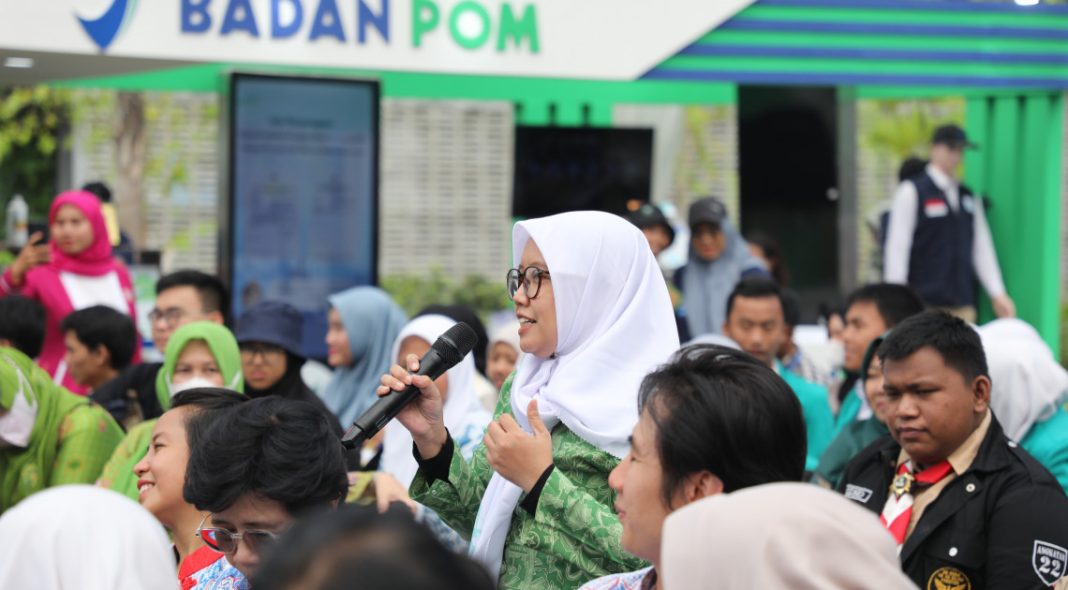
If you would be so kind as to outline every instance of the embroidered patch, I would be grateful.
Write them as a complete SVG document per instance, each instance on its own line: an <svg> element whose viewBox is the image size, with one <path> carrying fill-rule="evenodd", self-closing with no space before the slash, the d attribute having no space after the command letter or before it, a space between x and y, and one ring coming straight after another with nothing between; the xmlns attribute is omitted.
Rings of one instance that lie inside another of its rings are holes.
<svg viewBox="0 0 1068 590"><path fill-rule="evenodd" d="M924 212L926 217L943 217L947 215L949 211L946 203L940 199L928 199L923 203Z"/></svg>
<svg viewBox="0 0 1068 590"><path fill-rule="evenodd" d="M1032 560L1034 571L1046 586L1051 586L1066 573L1066 562L1068 562L1068 550L1059 546L1035 539Z"/></svg>
<svg viewBox="0 0 1068 590"><path fill-rule="evenodd" d="M971 583L967 576L961 571L955 568L947 567L942 567L935 571L930 577L926 586L926 590L971 590Z"/></svg>
<svg viewBox="0 0 1068 590"><path fill-rule="evenodd" d="M847 484L844 495L848 499L863 503L867 503L870 499L872 495L872 489L865 488L852 484Z"/></svg>

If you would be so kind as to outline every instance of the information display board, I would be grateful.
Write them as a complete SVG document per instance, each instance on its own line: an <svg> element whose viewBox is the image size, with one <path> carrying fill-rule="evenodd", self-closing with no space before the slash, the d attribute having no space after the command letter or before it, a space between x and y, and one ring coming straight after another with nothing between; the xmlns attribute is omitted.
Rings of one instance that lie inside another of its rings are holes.
<svg viewBox="0 0 1068 590"><path fill-rule="evenodd" d="M223 242L223 270L229 275L235 317L257 300L287 301L305 314L303 353L310 358L325 357L327 296L352 286L374 284L376 280L379 124L379 85L373 81L274 76L234 73L230 83L228 231Z"/></svg>

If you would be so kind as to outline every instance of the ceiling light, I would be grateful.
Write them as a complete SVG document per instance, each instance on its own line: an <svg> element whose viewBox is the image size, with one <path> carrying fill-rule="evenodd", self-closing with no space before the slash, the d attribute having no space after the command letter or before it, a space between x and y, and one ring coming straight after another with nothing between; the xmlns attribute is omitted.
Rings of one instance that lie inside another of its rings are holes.
<svg viewBox="0 0 1068 590"><path fill-rule="evenodd" d="M32 68L35 62L33 58L25 57L7 57L4 62L4 66L8 68L27 69Z"/></svg>
<svg viewBox="0 0 1068 590"><path fill-rule="evenodd" d="M1024 6L1032 6L1040 4L1040 0L1014 0L1017 5Z"/></svg>

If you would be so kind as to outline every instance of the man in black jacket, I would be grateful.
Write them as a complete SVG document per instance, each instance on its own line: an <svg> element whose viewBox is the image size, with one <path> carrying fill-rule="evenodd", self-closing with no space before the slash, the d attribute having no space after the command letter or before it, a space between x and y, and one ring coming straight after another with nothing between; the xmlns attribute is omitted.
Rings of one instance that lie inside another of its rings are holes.
<svg viewBox="0 0 1068 590"><path fill-rule="evenodd" d="M968 324L943 312L925 312L899 324L879 349L889 406L888 425L892 435L869 446L850 463L838 488L850 499L879 514L884 525L897 540L904 572L921 588L957 588L969 590L987 588L1047 588L1066 574L1068 551L1068 500L1052 475L1005 434L988 406L991 384L980 338Z"/></svg>

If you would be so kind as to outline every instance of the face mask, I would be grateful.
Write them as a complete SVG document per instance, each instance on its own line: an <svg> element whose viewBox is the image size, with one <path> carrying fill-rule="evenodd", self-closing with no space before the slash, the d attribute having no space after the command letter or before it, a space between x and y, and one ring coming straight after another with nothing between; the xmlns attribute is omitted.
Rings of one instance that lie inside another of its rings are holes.
<svg viewBox="0 0 1068 590"><path fill-rule="evenodd" d="M217 388L218 386L214 383L202 377L195 377L180 384L170 383L169 386L170 394L172 398L179 393L187 390L199 388Z"/></svg>
<svg viewBox="0 0 1068 590"><path fill-rule="evenodd" d="M14 397L12 408L0 418L0 441L8 445L23 448L27 447L35 422L37 411L36 405L31 405L22 392L17 392Z"/></svg>

